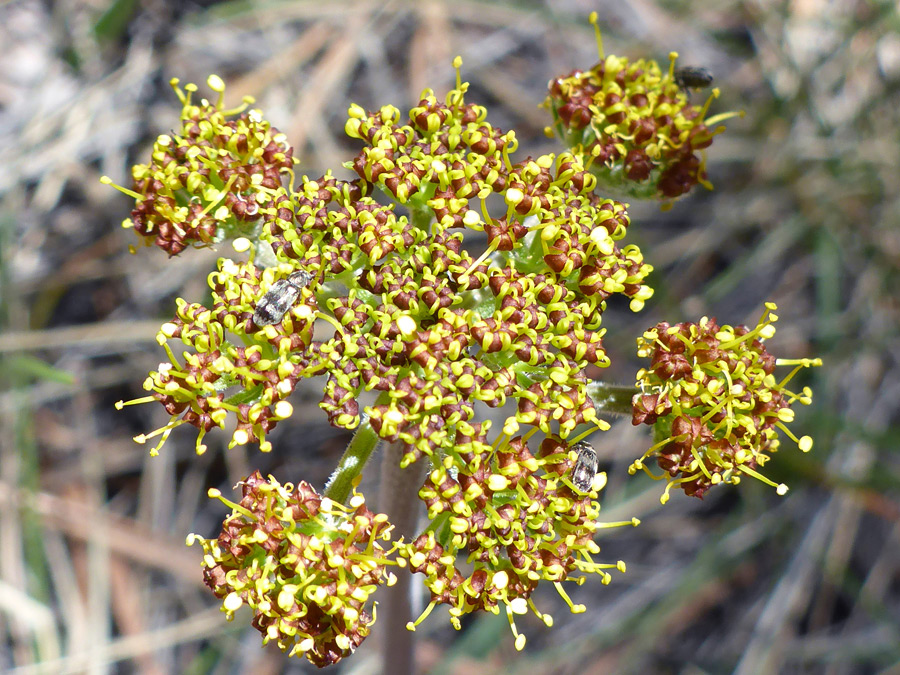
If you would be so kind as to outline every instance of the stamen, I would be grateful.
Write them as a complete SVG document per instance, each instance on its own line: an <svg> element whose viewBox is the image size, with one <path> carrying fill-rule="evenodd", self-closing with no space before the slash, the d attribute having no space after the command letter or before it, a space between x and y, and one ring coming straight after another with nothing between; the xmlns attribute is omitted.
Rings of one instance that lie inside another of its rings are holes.
<svg viewBox="0 0 900 675"><path fill-rule="evenodd" d="M144 196L134 191L135 190L128 189L113 182L112 179L105 175L100 177L100 181L102 184L109 185L126 195L138 201L144 200Z"/></svg>
<svg viewBox="0 0 900 675"><path fill-rule="evenodd" d="M741 111L734 111L724 112L710 117L704 120L704 124L709 127L729 119L737 117L742 118L746 115L742 109Z"/></svg>
<svg viewBox="0 0 900 675"><path fill-rule="evenodd" d="M526 642L526 638L524 634L518 633L513 616L514 612L511 603L506 603L506 613L509 624L514 637L515 650L520 651L524 649Z"/></svg>
<svg viewBox="0 0 900 675"><path fill-rule="evenodd" d="M771 480L748 466L742 465L740 468L741 473L748 475L772 487L779 489L781 489L780 485L775 483Z"/></svg>
<svg viewBox="0 0 900 675"><path fill-rule="evenodd" d="M432 601L414 622L408 622L406 625L407 630L411 631L415 631L417 626L423 622L430 614L436 605L437 605L437 601Z"/></svg>
<svg viewBox="0 0 900 675"><path fill-rule="evenodd" d="M597 521L596 524L598 529L609 529L626 526L630 526L637 527L641 522L638 518L634 517L630 520L620 521L611 521L603 522Z"/></svg>
<svg viewBox="0 0 900 675"><path fill-rule="evenodd" d="M594 29L597 48L599 59L602 62L605 58L602 39L602 35L598 23L598 16L596 11L592 11L589 16L589 21Z"/></svg>
<svg viewBox="0 0 900 675"><path fill-rule="evenodd" d="M136 399L128 400L129 401L120 400L115 403L115 408L118 410L122 410L126 406L141 404L146 403L153 402L157 400L154 396L150 395L150 396L141 397Z"/></svg>
<svg viewBox="0 0 900 675"><path fill-rule="evenodd" d="M576 605L570 598L559 581L553 582L554 586L560 596L566 603L569 607L571 612L575 614L586 612L586 607L580 604Z"/></svg>
<svg viewBox="0 0 900 675"><path fill-rule="evenodd" d="M705 102L702 107L698 117L699 120L703 121L713 100L714 100L720 96L720 90L717 88L713 88L710 93L710 94Z"/></svg>

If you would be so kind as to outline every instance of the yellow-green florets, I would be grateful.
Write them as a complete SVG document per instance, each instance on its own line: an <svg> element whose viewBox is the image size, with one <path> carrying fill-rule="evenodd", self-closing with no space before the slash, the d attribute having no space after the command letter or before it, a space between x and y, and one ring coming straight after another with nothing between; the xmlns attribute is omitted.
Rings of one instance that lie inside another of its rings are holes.
<svg viewBox="0 0 900 675"><path fill-rule="evenodd" d="M778 429L796 442L804 453L812 448L812 439L807 436L797 439L787 426L794 418L792 406L795 402L810 404L812 392L807 386L796 394L785 387L800 368L822 364L818 359L778 360L767 351L764 341L775 334L775 303L767 303L766 310L755 327L718 325L715 320L705 317L696 323L659 324L638 339L638 355L650 359L651 365L639 371L637 383L643 393L634 397L633 423L653 425L661 440L632 465L631 472L646 468L643 461L654 455L668 482L664 502L671 487L677 487L689 495L700 497L713 485L720 483L738 483L743 474L774 484L757 471L779 447ZM795 370L779 381L774 374L776 365L793 365ZM778 485L779 493L786 492L786 486Z"/></svg>
<svg viewBox="0 0 900 675"><path fill-rule="evenodd" d="M258 110L245 111L254 99L247 97L243 105L233 110L225 110L223 106L224 85L219 77L211 76L207 84L220 95L215 105L204 99L198 105L191 100L197 86L188 83L182 91L175 78L171 83L183 105L180 132L161 135L155 142L149 163L133 166L133 190L127 192L136 197L136 206L123 226L131 228L149 244L156 244L172 257L191 245L208 245L224 238L223 230L238 231L248 223L258 219L260 206L268 201L281 185L283 175L290 172L294 162L293 151L283 135L266 122Z"/></svg>
<svg viewBox="0 0 900 675"><path fill-rule="evenodd" d="M306 482L283 486L256 473L243 482L243 498L226 521L218 540L203 539L205 578L229 617L247 604L264 638L321 666L337 662L355 649L370 631L370 594L390 578L385 565L400 564L423 576L433 606L446 603L456 628L462 615L476 611L505 612L522 649L513 616L530 610L550 625L530 599L539 582L552 582L573 611L580 611L560 585L595 573L608 584L610 567L624 571L624 563L596 563L598 528L638 523L598 523L598 492L605 482L596 452L581 439L606 427L589 392L589 368L608 366L602 321L608 297L621 294L637 312L653 294L640 248L622 243L630 224L626 203L600 196L612 185L626 194L675 198L706 178L699 155L717 131L674 81L652 61L633 62L609 56L590 71L553 81L549 101L570 151L514 160L517 138L489 124L486 108L464 101L468 86L459 79L443 101L428 89L406 116L391 105L372 112L353 105L344 129L365 145L346 167L357 174L352 181L331 174L293 181L293 148L257 111L222 110L222 80L209 78L219 102L192 104L193 84L176 90L183 104L181 132L158 138L150 164L133 167L136 207L128 226L169 253L230 238L246 263L222 258L209 278L210 306L178 300L176 314L157 334L168 358L145 380L146 401L159 400L171 417L169 424L137 440L160 436L155 453L179 424L198 427L197 452L207 431L236 422L230 446L257 442L263 452L272 449L266 435L294 411L288 399L301 379L323 376L321 406L332 426L357 430L371 453L379 439L402 446L402 467L424 460L431 470L418 493L428 510L429 527L413 541L387 548L391 526L354 492L345 506L320 495ZM809 402L808 389L794 395L772 377L774 362L761 342L775 332L768 312L753 331L703 320L697 324L659 325L638 341L652 365L637 375L643 394L635 398L634 422L654 423L668 435L633 466L655 453L670 482L699 497L712 484L752 474L778 446L775 426L786 432L792 401ZM494 438L479 403L495 409L511 403Z"/></svg>
<svg viewBox="0 0 900 675"><path fill-rule="evenodd" d="M520 650L526 640L515 628L514 615L531 611L551 626L552 618L538 611L530 597L540 582L552 582L574 612L584 611L584 607L572 604L560 583L566 581L582 582L585 574L599 574L604 584L612 580L606 569L624 570L624 563L597 563L592 557L601 550L593 540L598 528L638 523L599 524L596 520L601 509L596 496L605 483L605 474L596 475L584 494L572 484L571 475L575 462L567 444L557 437L545 438L536 456L530 452L523 437L502 437L496 448L487 443L486 425L468 427L457 439L457 454L448 456L428 476L418 495L425 503L432 526L414 541L399 548L399 554L408 560L410 570L425 576L424 582L431 594L431 602L416 625L438 604L448 604L451 622L458 630L461 616L476 611L506 612Z"/></svg>
<svg viewBox="0 0 900 675"><path fill-rule="evenodd" d="M428 91L403 125L398 110L388 107L372 114L352 107L347 132L368 142L351 165L360 173L355 181L341 181L329 173L315 180L304 177L294 189L279 187L264 195L257 213L258 242L248 263L223 262L209 280L214 294L211 308L182 302L177 316L161 330L160 341L180 340L189 350L163 363L145 385L174 418L158 435L186 422L206 432L232 414L239 420L232 444L256 442L269 449L265 436L290 407L286 400L300 378L325 375L321 405L333 426L356 429L364 413L381 439L405 444L405 465L421 457L452 453L460 423L474 422L477 401L496 408L512 398L519 410L506 421L566 437L581 423L602 427L587 391L586 367L608 365L601 323L608 296L624 294L636 312L653 293L645 281L651 269L635 245L619 246L630 223L624 204L595 194L596 181L577 156L568 152L511 162L516 139L488 125L484 108L464 102L465 84L460 82L441 103ZM261 304L272 306L271 289L300 271L307 281L284 302L289 309L261 327L253 321ZM464 239L467 232L485 235L481 248L471 252ZM361 410L360 396L369 390L383 394L375 404ZM395 203L384 205L370 197L375 187L388 193ZM409 215L396 213L397 204L409 207Z"/></svg>
<svg viewBox="0 0 900 675"><path fill-rule="evenodd" d="M136 437L140 443L160 434L161 439L154 452L160 448L174 427L187 423L198 428L197 452L206 450L201 442L204 434L214 428L223 428L230 414L238 421L232 436L232 446L258 442L264 452L272 447L265 437L278 421L291 416L293 408L287 400L300 378L318 374L324 370L323 364L309 350L317 307L313 290L303 289L294 305L277 324L260 328L253 323L254 306L278 278L286 278L292 268L288 265L260 270L250 264L238 265L224 258L209 278L214 308L178 299L176 316L161 327L157 341L167 350L169 360L150 373L143 386L152 395L137 401L158 400L172 417L170 424L151 434ZM169 346L169 340L178 340L189 348L178 357ZM246 335L250 340L238 342L232 336Z"/></svg>
<svg viewBox="0 0 900 675"><path fill-rule="evenodd" d="M264 479L257 471L243 482L241 503L233 504L213 493L234 509L223 525L222 534L215 540L191 535L188 543L199 542L204 550L204 580L222 603L229 620L241 606L248 605L254 614L253 624L263 635L264 644L272 641L291 655L302 654L319 667L332 664L351 654L367 635L374 620L369 600L377 587L393 580L386 567L389 563L383 543L389 540L391 527L386 516L369 511L361 494L354 493L347 508L319 495L310 485L302 481L295 487Z"/></svg>
<svg viewBox="0 0 900 675"><path fill-rule="evenodd" d="M576 70L568 75L551 80L546 104L554 116L553 129L568 146L585 157L586 167L597 177L602 188L626 196L672 200L686 193L697 183L711 189L706 173L704 151L724 128L715 125L733 113L707 118L708 106L720 93L714 88L704 106L692 105L687 91L680 87L675 68L676 53L671 54L668 69L661 68L656 61L648 59L631 60L613 55L603 56L598 31L599 62L587 71Z"/></svg>

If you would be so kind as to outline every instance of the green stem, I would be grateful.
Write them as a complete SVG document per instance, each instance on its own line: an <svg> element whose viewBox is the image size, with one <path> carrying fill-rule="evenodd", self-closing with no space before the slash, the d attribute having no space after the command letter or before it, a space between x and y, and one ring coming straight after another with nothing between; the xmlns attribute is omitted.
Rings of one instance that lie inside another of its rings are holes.
<svg viewBox="0 0 900 675"><path fill-rule="evenodd" d="M640 393L640 389L634 386L609 384L599 381L593 381L587 385L587 392L593 401L596 412L601 412L631 416L633 407L632 402L633 397Z"/></svg>
<svg viewBox="0 0 900 675"><path fill-rule="evenodd" d="M369 416L364 414L360 423L350 443L346 449L335 471L332 475L326 487L325 495L335 501L345 504L350 495L355 481L360 474L381 440L370 424Z"/></svg>
<svg viewBox="0 0 900 675"><path fill-rule="evenodd" d="M417 228L428 232L434 216L433 210L425 204L424 199L419 203L409 203L406 205L409 210L411 224Z"/></svg>

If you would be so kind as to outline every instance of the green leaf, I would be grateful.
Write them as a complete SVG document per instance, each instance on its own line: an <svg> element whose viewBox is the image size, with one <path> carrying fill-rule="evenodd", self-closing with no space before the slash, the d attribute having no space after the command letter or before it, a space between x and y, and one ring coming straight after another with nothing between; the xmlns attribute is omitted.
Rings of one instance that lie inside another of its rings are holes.
<svg viewBox="0 0 900 675"><path fill-rule="evenodd" d="M76 380L73 374L55 367L40 359L29 355L19 355L8 357L4 362L4 366L7 370L7 373L22 379L30 378L41 381L47 381L70 385L74 385Z"/></svg>
<svg viewBox="0 0 900 675"><path fill-rule="evenodd" d="M137 0L113 0L108 8L94 25L94 32L98 39L105 41L112 41L121 37L125 32L137 6Z"/></svg>

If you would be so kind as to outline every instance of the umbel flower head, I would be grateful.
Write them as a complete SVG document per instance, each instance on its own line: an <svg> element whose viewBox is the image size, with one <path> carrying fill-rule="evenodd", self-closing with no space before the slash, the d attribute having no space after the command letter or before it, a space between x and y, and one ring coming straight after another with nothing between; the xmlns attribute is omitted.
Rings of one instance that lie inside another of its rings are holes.
<svg viewBox="0 0 900 675"><path fill-rule="evenodd" d="M230 620L241 606L246 605L254 612L253 626L263 634L263 644L273 641L290 655L303 654L316 666L331 665L352 653L368 634L374 619L368 601L378 586L395 581L385 566L395 564L386 558L394 549L385 550L382 542L389 541L391 526L384 514L375 514L366 507L362 494L354 493L346 507L320 495L307 483L281 485L273 479L264 480L258 471L243 481L241 503L233 504L212 489L210 493L234 509L223 525L223 531L216 540L190 535L187 543L199 542L204 550L204 581L223 602L222 608Z"/></svg>
<svg viewBox="0 0 900 675"><path fill-rule="evenodd" d="M472 610L505 611L510 620L531 605L530 595L540 581L552 582L576 612L560 583L597 573L608 583L611 564L595 562L599 479L589 486L592 468L577 471L582 491L572 489L576 457L567 438L605 428L587 392L586 367L608 365L601 324L607 298L621 293L637 312L653 292L644 282L651 269L635 245L620 246L630 222L624 204L595 194L596 180L572 152L511 161L516 136L490 126L485 109L464 101L467 85L459 80L442 103L428 90L405 119L390 105L372 113L352 106L346 131L366 144L350 166L359 177L347 182L330 175L257 194L256 240L235 239L235 249L250 252L245 264L223 259L210 277L211 307L179 300L175 318L162 326L157 339L169 356L145 381L145 389L172 415L169 424L136 440L160 436L155 453L179 424L198 427L197 451L204 452L203 434L236 418L231 445L258 442L262 450L272 449L266 435L294 410L287 399L301 378L325 376L321 406L334 426L352 429L364 422L379 438L403 445L403 467L427 456L434 469L419 494L440 526L401 551L425 578L434 603L449 603L453 622ZM300 650L316 663L332 662L359 644L370 623L358 603L345 608L343 588L363 603L382 572L360 586L347 538L327 533L351 526L338 505L320 498L303 482L293 491L253 476L218 542L205 541L207 578L228 612L245 603L257 612L256 625L284 648ZM476 421L476 403L496 407L515 402L494 445L488 443L489 424ZM382 520L366 515L372 530L354 529L377 559ZM548 439L534 457L525 442L539 432ZM378 398L362 410L360 396L375 391ZM465 234L481 236L470 253ZM371 196L379 189L391 203L385 205Z"/></svg>
<svg viewBox="0 0 900 675"><path fill-rule="evenodd" d="M149 245L154 244L173 256L191 245L207 245L224 239L225 231L238 232L249 230L248 224L258 220L260 203L270 200L282 183L282 174L290 174L294 162L293 153L284 136L263 119L260 110L244 111L254 100L246 96L243 105L233 110L223 110L224 84L220 77L212 75L207 83L219 96L215 105L204 99L197 105L191 99L198 87L189 83L182 91L176 78L170 83L183 104L180 133L162 134L154 144L150 162L132 167L133 190L118 188L136 199L136 206L122 227L131 228Z"/></svg>
<svg viewBox="0 0 900 675"><path fill-rule="evenodd" d="M238 265L229 260L219 259L219 270L209 276L214 309L178 299L176 316L160 328L156 341L168 352L169 360L150 373L143 385L152 395L128 403L158 400L172 417L170 423L150 434L135 437L136 442L143 443L155 436L162 437L151 453L156 453L177 426L187 423L200 429L196 444L198 454L205 452L204 435L213 428L224 426L230 414L237 420L230 445L258 442L262 451L272 450L266 435L277 422L292 415L293 407L287 399L301 377L322 369L320 365L310 363L309 345L314 321L318 313L313 291L307 288L298 291L296 301L276 325L256 326L253 322L254 310L260 299L276 285L278 279L287 279L293 267L285 265L260 270L251 264ZM179 359L169 346L169 340L178 340L189 348ZM239 343L231 336L244 335L250 339Z"/></svg>
<svg viewBox="0 0 900 675"><path fill-rule="evenodd" d="M653 293L644 281L651 270L635 245L618 246L630 223L624 204L595 194L596 181L575 154L565 153L511 162L516 136L490 126L485 109L463 100L468 85L459 81L443 103L427 90L405 120L391 105L371 113L352 106L346 131L366 144L350 165L359 175L354 181L341 181L329 174L314 180L304 177L296 189L279 188L258 197L258 243L239 238L234 244L251 253L248 263L222 262L209 279L214 294L211 308L181 300L177 316L161 328L159 339L170 356L145 382L149 400L159 400L173 417L169 425L137 440L161 435L160 447L174 427L188 422L205 432L237 416L232 444L258 443L267 451L266 434L292 411L287 399L300 378L325 375L321 405L333 425L351 430L360 424L363 412L380 438L405 445L404 464L452 452L461 424L474 422L476 402L497 408L511 398L518 405L503 429L526 425L565 439L582 423L602 428L587 390L586 366L607 366L601 323L608 296L622 293L636 312ZM255 321L260 305L287 308L261 327ZM485 235L479 248L470 253L463 237L468 233ZM359 397L370 390L380 393L375 403L361 411ZM294 304L273 301L273 289L289 289ZM377 188L394 203L385 206L370 196ZM179 357L167 344L175 339L188 348ZM405 207L410 216L396 214L396 205ZM303 277L302 289L288 280Z"/></svg>
<svg viewBox="0 0 900 675"><path fill-rule="evenodd" d="M519 650L523 649L526 637L518 632L513 618L530 610L549 626L553 618L538 611L530 596L541 581L552 582L572 612L584 612L584 606L573 604L560 583L568 580L581 584L588 574L599 574L605 585L612 579L606 569L625 571L625 563L597 563L591 557L601 551L593 539L599 528L638 524L638 520L600 524L596 520L600 510L597 495L605 483L605 474L595 474L583 493L571 478L577 459L566 443L557 437L545 438L536 457L529 450L524 437L509 438L505 433L493 447L486 440L487 425L469 426L457 440L457 453L449 455L430 473L418 495L427 504L430 527L413 542L401 547L399 554L408 559L410 570L423 575L432 601L411 629L420 623L438 603L448 605L452 625L459 630L461 615L483 610L506 613Z"/></svg>
<svg viewBox="0 0 900 675"><path fill-rule="evenodd" d="M638 371L638 385L644 393L634 396L633 423L653 425L659 441L630 466L630 474L642 469L649 473L645 461L655 455L667 481L663 502L668 500L670 488L677 487L692 496L702 497L711 486L721 483L738 484L744 474L778 488L780 495L788 491L785 485L776 485L758 471L780 447L778 429L807 453L813 446L810 436L796 437L787 426L794 418L793 403L810 404L812 393L808 386L796 394L785 387L800 369L821 364L821 359L778 360L766 350L764 341L775 334L776 304L769 302L756 327L718 325L715 320L705 317L696 323L659 324L638 338L638 356L650 359L650 367ZM775 367L791 364L795 368L780 381L775 376Z"/></svg>
<svg viewBox="0 0 900 675"><path fill-rule="evenodd" d="M729 113L707 118L708 106L720 93L714 88L702 107L691 105L687 92L680 86L675 67L677 53L671 53L669 69L662 69L655 60L643 59L634 61L613 55L604 56L596 13L592 13L591 19L596 31L600 61L588 71L577 70L549 82L549 95L545 103L552 111L554 119L553 129L572 151L584 155L586 168L597 177L601 188L626 196L670 200L680 197L699 183L711 189L706 173L703 151L711 145L714 136L724 130L718 123L737 113Z"/></svg>

